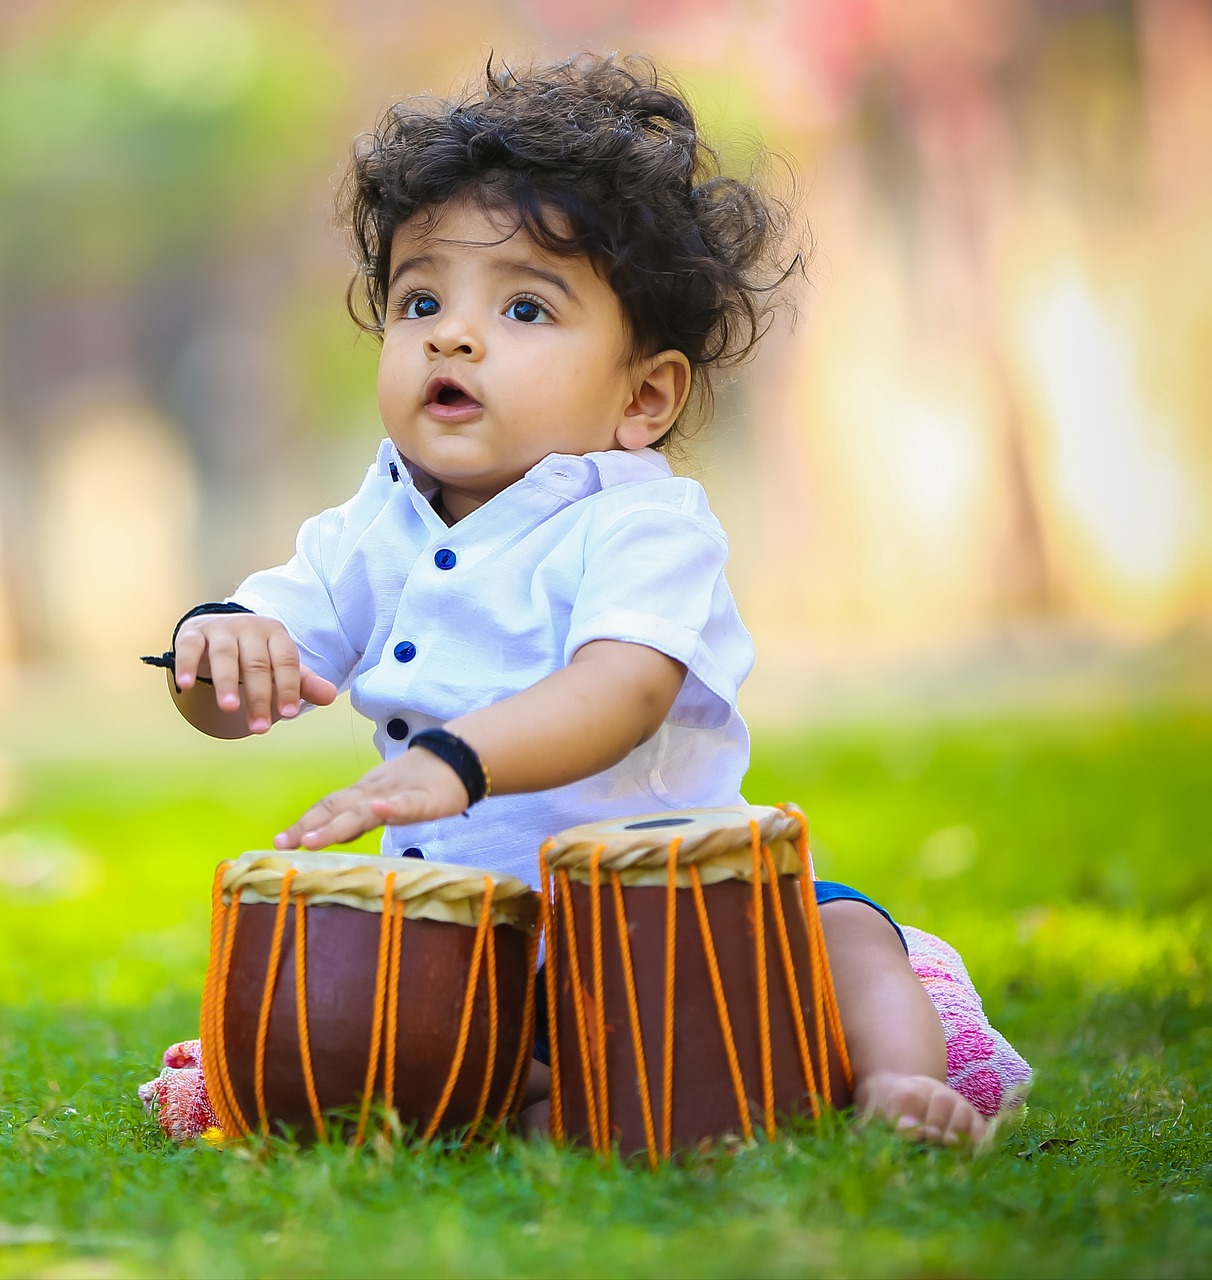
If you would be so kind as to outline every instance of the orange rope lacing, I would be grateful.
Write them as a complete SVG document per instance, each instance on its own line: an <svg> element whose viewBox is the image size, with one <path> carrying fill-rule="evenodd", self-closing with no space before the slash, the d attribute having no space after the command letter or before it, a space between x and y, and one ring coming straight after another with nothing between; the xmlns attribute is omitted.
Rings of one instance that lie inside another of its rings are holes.
<svg viewBox="0 0 1212 1280"><path fill-rule="evenodd" d="M827 1107L832 1105L832 1086L831 1073L828 1066L824 987L823 976L820 971L821 949L820 945L818 911L813 883L808 877L801 877L801 887L806 916L813 990L813 1010L816 1039L817 1060L821 1067L823 1101Z"/></svg>
<svg viewBox="0 0 1212 1280"><path fill-rule="evenodd" d="M683 838L677 837L671 841L668 851L666 899L664 1023L662 1098L662 1154L665 1159L670 1159L672 1148L674 1043L674 1014L677 896L677 859Z"/></svg>
<svg viewBox="0 0 1212 1280"><path fill-rule="evenodd" d="M208 962L204 982L200 1015L200 1028L201 1048L205 1059L208 1048L213 1048L213 1023L215 996L223 938L223 925L222 882L224 873L230 862L219 864L212 881L211 909L208 956ZM213 1079L215 1090L219 1083L216 1075Z"/></svg>
<svg viewBox="0 0 1212 1280"><path fill-rule="evenodd" d="M844 1080L849 1090L853 1090L854 1079L846 1045L826 948L823 928L819 928L816 936L817 958L822 971L827 1021L837 1049Z"/></svg>
<svg viewBox="0 0 1212 1280"><path fill-rule="evenodd" d="M485 947L486 935L491 927L491 913L494 885L490 876L484 875L484 894L467 984L455 1055L441 1096L422 1138L427 1143L437 1131L447 1108L462 1066L468 1041L474 1001ZM482 1109L472 1122L471 1129L476 1130L483 1117ZM495 981L495 974L490 974L490 981Z"/></svg>
<svg viewBox="0 0 1212 1280"><path fill-rule="evenodd" d="M377 956L374 1001L372 1010L371 1037L359 1119L354 1141L354 1147L360 1147L364 1142L379 1064L385 1010L387 977L394 895L395 872L385 875Z"/></svg>
<svg viewBox="0 0 1212 1280"><path fill-rule="evenodd" d="M580 1054L591 1143L600 1154L605 1146L600 1129L593 1082L587 1023L571 895L569 876L567 869L559 869L557 880L564 908L564 916L568 940L568 958L578 1044Z"/></svg>
<svg viewBox="0 0 1212 1280"><path fill-rule="evenodd" d="M753 922L755 945L755 968L758 1002L760 1062L761 1069L766 1133L767 1140L777 1135L775 1122L769 996L762 887L763 880L761 858L760 824L751 820L750 827L753 886Z"/></svg>
<svg viewBox="0 0 1212 1280"><path fill-rule="evenodd" d="M496 1066L498 1027L498 1015L495 952L495 930L490 921L486 932L485 949L488 976L487 980L489 1024L489 1041L484 1078L477 1104L477 1114L475 1120L468 1130L463 1143L464 1148L469 1147L477 1135L477 1131L485 1113Z"/></svg>
<svg viewBox="0 0 1212 1280"><path fill-rule="evenodd" d="M386 1003L384 1061L383 1104L385 1113L383 1131L386 1135L391 1133L390 1113L394 1105L394 1092L396 1080L396 1057L398 1033L398 1013L404 903L395 900L392 904L392 927L389 948L389 973Z"/></svg>
<svg viewBox="0 0 1212 1280"><path fill-rule="evenodd" d="M689 872L705 955L707 962L715 1001L743 1133L746 1139L753 1139L753 1128L722 983L704 899L699 868L692 864Z"/></svg>
<svg viewBox="0 0 1212 1280"><path fill-rule="evenodd" d="M632 1040L639 1086L649 1162L653 1169L657 1168L658 1158L652 1102L650 1094L647 1067L640 1025L638 1002L628 928L624 908L624 897L618 872L612 872L611 877L617 929L619 938Z"/></svg>
<svg viewBox="0 0 1212 1280"><path fill-rule="evenodd" d="M527 981L524 1006L523 1030L513 1077L509 1087L510 1102L505 1110L515 1112L520 1110L523 1094L521 1083L524 1068L533 1056L533 1042L536 1031L536 990L539 937L533 936L527 940Z"/></svg>
<svg viewBox="0 0 1212 1280"><path fill-rule="evenodd" d="M555 846L555 839L547 839L539 849L539 860L541 896L541 928L546 947L545 966L551 1087L550 1096L550 1131L553 1141L562 1144L564 1137L563 1101L557 1025L557 1007L558 991L556 965L558 944L554 894L548 863L548 855Z"/></svg>
<svg viewBox="0 0 1212 1280"><path fill-rule="evenodd" d="M508 1115L520 1107L523 1092L520 1086L527 1055L532 1049L535 1019L535 996L538 937L527 939L527 981L520 1041L513 1070L507 1087L502 1105L485 1140L490 1142Z"/></svg>
<svg viewBox="0 0 1212 1280"><path fill-rule="evenodd" d="M268 1114L265 1101L264 1074L269 1021L278 975L285 924L289 906L289 890L296 873L292 868L283 877L279 899L277 904L256 1035L255 1052L254 1083L260 1133L264 1136L269 1134Z"/></svg>
<svg viewBox="0 0 1212 1280"><path fill-rule="evenodd" d="M601 912L600 863L606 845L598 845L591 856L590 878L591 886L591 931L595 1013L595 1027L597 1040L599 1093L598 1095L600 1152L604 1157L609 1153L611 1130L609 1120L609 1107L605 1009L602 918Z"/></svg>
<svg viewBox="0 0 1212 1280"><path fill-rule="evenodd" d="M814 885L811 859L808 844L808 821L797 809L784 810L796 818L799 826L797 848L803 867L800 880L804 908L807 920L812 968L817 977L814 986L814 1008L818 1045L818 1061L821 1071L823 1099L827 1105L832 1105L831 1073L828 1064L825 1024L826 1017L833 1035L844 1079L848 1089L853 1089L853 1075L840 1018Z"/></svg>
<svg viewBox="0 0 1212 1280"><path fill-rule="evenodd" d="M317 1139L322 1139L324 1135L324 1124L315 1083L308 1022L306 974L306 903L300 895L294 899L295 907L295 950L296 1012L301 1062L308 1102Z"/></svg>
<svg viewBox="0 0 1212 1280"><path fill-rule="evenodd" d="M814 1117L820 1118L820 1107L816 1079L808 1044L800 993L790 946L788 931L775 868L770 848L762 845L762 856L772 887L772 903L784 974L787 985L797 1044L810 1108Z"/></svg>
<svg viewBox="0 0 1212 1280"><path fill-rule="evenodd" d="M224 948L217 994L217 1041L223 1085L229 1095L235 1119L239 1124L235 1132L247 1135L253 1131L237 1099L227 1057L225 1014L225 1002L230 980L230 972L233 959L239 909L242 891L238 888L233 894L227 909L224 930Z"/></svg>
<svg viewBox="0 0 1212 1280"><path fill-rule="evenodd" d="M204 1079L209 1082L208 1089L212 1106L226 1136L247 1135L251 1130L236 1099L228 1068L225 1047L225 998L234 942L239 895L236 891L229 906L224 909L222 885L224 874L233 863L225 860L216 870L212 888L212 913L209 960L203 995L201 1035Z"/></svg>

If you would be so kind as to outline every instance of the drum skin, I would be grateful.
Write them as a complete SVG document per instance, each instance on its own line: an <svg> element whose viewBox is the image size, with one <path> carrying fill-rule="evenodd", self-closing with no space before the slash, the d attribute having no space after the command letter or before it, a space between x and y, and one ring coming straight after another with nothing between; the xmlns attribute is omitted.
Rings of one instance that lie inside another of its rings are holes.
<svg viewBox="0 0 1212 1280"><path fill-rule="evenodd" d="M677 891L675 966L672 1148L676 1151L739 1129L738 1106L691 889ZM763 1097L752 884L730 879L702 888L742 1077L754 1122L763 1123ZM613 896L603 876L601 903L608 1095L612 1137L624 1154L644 1150L647 1142ZM631 886L622 891L635 975L640 1028L657 1134L661 1133L664 1038L666 889L658 886ZM775 1114L782 1116L810 1109L768 884L762 890ZM569 1138L591 1140L569 967L565 957L558 960L559 988L558 1046L565 1129ZM799 879L786 874L777 880L818 1088L821 1080L811 999L812 968ZM594 997L590 885L571 881L571 890L594 1082L599 1064ZM827 1053L834 1106L845 1107L851 1099L831 1036ZM568 947L567 921L560 910L559 948Z"/></svg>
<svg viewBox="0 0 1212 1280"><path fill-rule="evenodd" d="M306 907L307 1020L314 1079L321 1111L352 1111L362 1104L372 1033L381 914L333 904ZM404 919L401 936L393 1104L405 1129L426 1126L437 1107L453 1064L477 929L425 919ZM276 913L272 903L244 903L239 910L224 1003L224 1047L235 1097L244 1116L255 1125L258 1111L255 1089L256 1039ZM265 1061L265 1105L272 1127L303 1137L315 1136L301 1060L295 981L295 912L286 915L279 968L269 1017ZM497 1044L485 1115L493 1120L503 1108L521 1047L528 975L528 940L522 932L503 923L494 927L497 1004ZM442 1129L463 1126L475 1120L489 1058L488 957L482 960L464 1059L442 1121ZM386 1046L380 1046L375 1093L381 1097Z"/></svg>

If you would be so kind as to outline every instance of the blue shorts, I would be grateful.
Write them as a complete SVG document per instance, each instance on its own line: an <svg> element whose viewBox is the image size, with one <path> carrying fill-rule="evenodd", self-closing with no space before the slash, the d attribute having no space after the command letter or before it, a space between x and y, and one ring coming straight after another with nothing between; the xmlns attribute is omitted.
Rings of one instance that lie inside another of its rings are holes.
<svg viewBox="0 0 1212 1280"><path fill-rule="evenodd" d="M862 902L872 908L884 917L894 929L907 953L908 947L901 929L886 909L865 895L850 886L837 882L819 880L814 882L818 905L823 905L829 902L842 900Z"/></svg>
<svg viewBox="0 0 1212 1280"><path fill-rule="evenodd" d="M848 885L837 882L814 880L818 905L836 901L856 901L866 904L883 916L896 931L902 945L908 950L903 934L887 910L866 896ZM536 1040L534 1057L546 1065L550 1065L550 1047L548 1025L546 984L541 966L535 989Z"/></svg>

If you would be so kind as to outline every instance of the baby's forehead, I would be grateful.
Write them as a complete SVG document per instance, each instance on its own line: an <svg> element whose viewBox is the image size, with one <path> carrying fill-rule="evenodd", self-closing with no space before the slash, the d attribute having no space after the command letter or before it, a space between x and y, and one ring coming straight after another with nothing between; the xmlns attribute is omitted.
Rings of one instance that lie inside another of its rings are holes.
<svg viewBox="0 0 1212 1280"><path fill-rule="evenodd" d="M482 207L477 203L466 199L452 201L420 210L397 227L392 236L392 256L440 249L450 251L501 250L510 256L576 260L581 257L588 264L588 256L579 254L560 255L536 239L522 214L511 208ZM544 210L545 219L557 234L565 234L568 226L557 210L549 214Z"/></svg>
<svg viewBox="0 0 1212 1280"><path fill-rule="evenodd" d="M582 305L604 304L608 294L612 308L621 304L602 267L585 252L561 252L559 247L538 239L521 213L513 209L483 208L474 200L464 199L423 210L399 225L392 236L389 271L391 284L413 268L418 270L455 267L469 262L505 274L531 272L554 282ZM544 228L559 237L568 233L567 221L556 211L543 211Z"/></svg>

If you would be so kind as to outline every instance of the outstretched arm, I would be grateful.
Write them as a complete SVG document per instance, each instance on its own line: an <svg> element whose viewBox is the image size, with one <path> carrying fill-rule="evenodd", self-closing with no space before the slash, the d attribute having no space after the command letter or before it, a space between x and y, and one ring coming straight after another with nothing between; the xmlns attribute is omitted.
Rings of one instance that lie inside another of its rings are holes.
<svg viewBox="0 0 1212 1280"><path fill-rule="evenodd" d="M583 645L567 666L520 693L449 722L445 727L475 749L490 779L493 795L543 790L571 783L611 767L656 733L667 716L685 680L686 667L664 654L642 645L602 640ZM424 749L409 750L369 772L354 786L327 796L275 839L275 847L316 849L350 840L381 825L431 820L459 813L468 805L468 793L452 768Z"/></svg>

